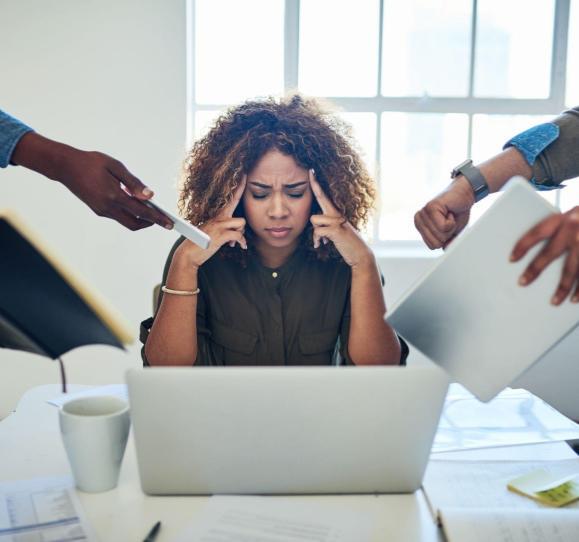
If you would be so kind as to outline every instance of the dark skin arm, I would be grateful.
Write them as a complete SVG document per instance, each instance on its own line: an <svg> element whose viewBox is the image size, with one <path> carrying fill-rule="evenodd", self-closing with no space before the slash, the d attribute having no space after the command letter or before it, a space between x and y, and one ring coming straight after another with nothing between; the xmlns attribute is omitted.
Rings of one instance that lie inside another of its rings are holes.
<svg viewBox="0 0 579 542"><path fill-rule="evenodd" d="M579 205L567 212L562 214L553 214L529 230L516 244L511 255L511 261L518 261L527 253L529 249L541 241L548 240L543 248L528 266L519 279L519 283L524 286L533 282L549 264L563 254L567 253L560 282L550 302L555 305L560 305L571 292L571 302L579 303Z"/></svg>
<svg viewBox="0 0 579 542"><path fill-rule="evenodd" d="M524 286L532 283L546 267L561 255L566 253L564 268L557 288L551 300L552 305L559 305L571 294L571 302L579 302L579 206L565 213L553 215L540 222L523 235L516 244L511 254L511 262L519 261L533 246L542 241L547 240L544 247L528 266L519 279L519 285ZM446 248L468 223L470 211L475 202L473 190L463 176L459 176L445 191L428 202L415 216L415 224L429 248ZM532 170L518 150L510 148L478 166L487 180L491 192L497 192L513 175L521 175L527 178L532 178Z"/></svg>
<svg viewBox="0 0 579 542"><path fill-rule="evenodd" d="M49 178L60 182L85 203L99 216L113 219L131 230L138 230L156 223L169 229L173 227L172 222L160 212L150 208L143 202L151 198L154 194L119 161L105 154L80 150L44 137L33 131L24 135L18 143L11 157L12 163L35 171Z"/></svg>

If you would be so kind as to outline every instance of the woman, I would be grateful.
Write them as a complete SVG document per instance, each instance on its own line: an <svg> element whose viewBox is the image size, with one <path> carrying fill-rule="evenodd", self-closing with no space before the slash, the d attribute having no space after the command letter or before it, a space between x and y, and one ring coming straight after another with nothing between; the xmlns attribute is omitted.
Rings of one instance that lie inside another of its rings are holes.
<svg viewBox="0 0 579 542"><path fill-rule="evenodd" d="M385 309L380 273L374 255L357 231L367 220L374 196L373 183L352 143L347 129L337 118L324 112L316 101L295 95L282 100L249 101L225 113L204 138L196 142L186 161L186 178L180 197L181 211L191 223L199 225L212 239L207 250L181 238L170 251L163 277L163 293L155 318L144 323L150 329L142 355L149 365L266 365L397 364L403 362L408 351L384 319Z"/></svg>

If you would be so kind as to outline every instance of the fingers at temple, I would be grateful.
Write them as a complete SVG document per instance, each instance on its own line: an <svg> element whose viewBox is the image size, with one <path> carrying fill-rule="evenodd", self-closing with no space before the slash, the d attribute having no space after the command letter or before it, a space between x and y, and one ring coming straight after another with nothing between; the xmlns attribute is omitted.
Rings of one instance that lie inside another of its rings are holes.
<svg viewBox="0 0 579 542"><path fill-rule="evenodd" d="M316 181L314 170L310 169L308 172L308 176L311 188L323 214L328 215L335 215L339 214L333 204L324 192L321 186L317 180Z"/></svg>
<svg viewBox="0 0 579 542"><path fill-rule="evenodd" d="M239 217L235 217L237 218L233 218L225 219L218 222L221 228L229 230L237 230L239 231L244 229L246 224L246 219Z"/></svg>
<svg viewBox="0 0 579 542"><path fill-rule="evenodd" d="M335 217L334 216L330 216L323 214L325 215L313 215L310 217L310 221L314 226L323 227L338 227L342 226L346 222L343 218L339 216Z"/></svg>
<svg viewBox="0 0 579 542"><path fill-rule="evenodd" d="M223 233L221 237L220 236L221 245L229 244L229 246L234 247L237 242L242 249L247 249L247 242L245 237L242 232L235 230L228 230Z"/></svg>
<svg viewBox="0 0 579 542"><path fill-rule="evenodd" d="M236 188L234 192L233 196L231 200L225 207L223 211L224 216L232 217L243 195L245 189L246 183L246 175L244 175L240 183Z"/></svg>

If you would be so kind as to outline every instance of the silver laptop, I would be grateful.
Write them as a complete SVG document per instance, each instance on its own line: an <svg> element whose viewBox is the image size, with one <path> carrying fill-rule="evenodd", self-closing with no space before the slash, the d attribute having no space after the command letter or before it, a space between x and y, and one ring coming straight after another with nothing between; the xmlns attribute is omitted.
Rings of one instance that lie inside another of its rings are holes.
<svg viewBox="0 0 579 542"><path fill-rule="evenodd" d="M448 387L448 377L440 368L430 365L414 367L332 367L154 368L128 371L127 379L140 477L143 491L149 494L283 494L396 493L414 492L420 486Z"/></svg>
<svg viewBox="0 0 579 542"><path fill-rule="evenodd" d="M509 256L516 242L526 231L557 210L520 178L514 178L488 211L456 240L428 273L402 297L386 318L397 332L481 400L488 401L509 385L579 324L579 305L566 301L557 308L549 303L559 282L564 258L560 257L544 270L536 281L524 288L517 283L519 277L542 246L534 247L520 262L510 263Z"/></svg>

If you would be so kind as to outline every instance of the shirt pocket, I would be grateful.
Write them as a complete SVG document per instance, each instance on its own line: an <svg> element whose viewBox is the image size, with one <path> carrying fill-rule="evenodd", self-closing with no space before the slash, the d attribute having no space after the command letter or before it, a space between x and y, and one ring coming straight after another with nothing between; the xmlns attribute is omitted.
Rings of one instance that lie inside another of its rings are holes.
<svg viewBox="0 0 579 542"><path fill-rule="evenodd" d="M338 338L338 333L335 329L317 332L301 334L299 338L299 347L304 359L303 360L304 364L323 365L328 365L332 363L332 357Z"/></svg>
<svg viewBox="0 0 579 542"><path fill-rule="evenodd" d="M256 364L255 353L257 340L257 336L250 333L233 328L213 319L211 321L211 340L223 350L223 356L215 356L222 359L225 364L236 365L252 365Z"/></svg>

